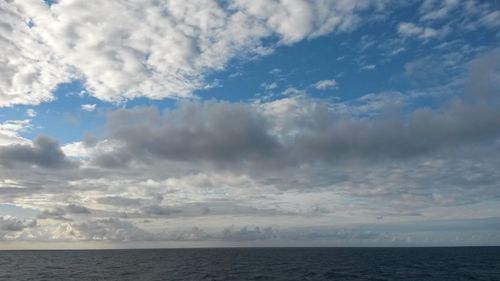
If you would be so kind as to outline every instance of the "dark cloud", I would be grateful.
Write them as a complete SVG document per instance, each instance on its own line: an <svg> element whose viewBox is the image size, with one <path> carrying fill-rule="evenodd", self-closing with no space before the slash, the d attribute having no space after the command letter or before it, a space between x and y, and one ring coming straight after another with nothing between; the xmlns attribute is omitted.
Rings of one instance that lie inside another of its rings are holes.
<svg viewBox="0 0 500 281"><path fill-rule="evenodd" d="M49 210L43 210L38 216L39 219L52 219L66 221L71 221L72 219L67 217L67 215L86 215L91 214L91 210L88 208L80 205L74 204L70 204L64 207L57 207L53 209Z"/></svg>
<svg viewBox="0 0 500 281"><path fill-rule="evenodd" d="M169 216L181 213L183 211L180 209L165 206L151 205L153 206L148 206L143 208L143 213L150 216Z"/></svg>
<svg viewBox="0 0 500 281"><path fill-rule="evenodd" d="M74 167L74 163L69 160L61 149L58 142L55 140L45 136L39 136L33 141L32 145L22 144L16 144L0 147L0 162L3 166L12 167L33 166L37 166L43 168L65 168Z"/></svg>
<svg viewBox="0 0 500 281"><path fill-rule="evenodd" d="M404 158L419 155L442 148L494 139L500 134L500 111L497 103L485 105L470 106L462 101L456 101L438 111L429 109L417 109L405 120L399 116L395 118L382 116L374 119L348 119L334 120L335 116L325 117L315 117L314 127L302 128L302 132L297 135L294 145L291 149L302 159L317 160L338 160L346 157L363 158Z"/></svg>
<svg viewBox="0 0 500 281"><path fill-rule="evenodd" d="M230 227L224 229L220 238L225 241L248 241L265 240L269 240L277 237L277 232L271 227L264 227L262 228L257 226L253 228L245 227L240 228Z"/></svg>
<svg viewBox="0 0 500 281"><path fill-rule="evenodd" d="M299 215L296 213L283 211L278 209L268 208L259 208L251 206L244 206L235 201L210 201L206 202L182 204L174 207L155 205L143 206L141 214L147 217L154 216L179 217L218 216L230 215L233 216L288 216Z"/></svg>
<svg viewBox="0 0 500 281"><path fill-rule="evenodd" d="M96 200L98 203L103 204L117 206L136 206L140 205L141 201L140 199L132 198L128 198L120 196L107 196L105 197L101 197Z"/></svg>
<svg viewBox="0 0 500 281"><path fill-rule="evenodd" d="M14 217L6 216L0 216L0 240L2 237L2 231L7 231L12 232L21 231L26 228L29 228L37 226L37 221L35 220L25 221L27 220L20 220Z"/></svg>
<svg viewBox="0 0 500 281"><path fill-rule="evenodd" d="M68 204L70 205L66 206L66 211L71 214L90 214L91 212L92 211L88 208L80 205L74 204Z"/></svg>
<svg viewBox="0 0 500 281"><path fill-rule="evenodd" d="M212 235L209 234L202 229L198 227L195 226L190 229L182 231L179 231L168 234L169 240L178 241L204 241L211 240L213 239Z"/></svg>
<svg viewBox="0 0 500 281"><path fill-rule="evenodd" d="M498 99L500 95L500 48L499 48L482 55L470 63L467 75L466 85L469 101L473 101L478 99L481 101L494 99Z"/></svg>
<svg viewBox="0 0 500 281"><path fill-rule="evenodd" d="M133 156L134 160L146 160L150 158L160 158L179 161L204 160L219 162L257 161L272 157L279 149L279 144L268 132L267 120L260 115L248 105L222 102L183 102L175 110L168 112L162 116L155 108L138 108L130 110L118 110L110 115L108 125L111 137L124 145L117 154L104 154L96 158L96 162L104 166L117 166L121 163L127 163Z"/></svg>

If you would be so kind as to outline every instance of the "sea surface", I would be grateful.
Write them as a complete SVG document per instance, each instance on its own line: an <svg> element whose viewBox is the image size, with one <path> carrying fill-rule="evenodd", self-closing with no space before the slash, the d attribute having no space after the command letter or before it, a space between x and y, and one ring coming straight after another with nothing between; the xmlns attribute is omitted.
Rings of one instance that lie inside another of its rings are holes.
<svg viewBox="0 0 500 281"><path fill-rule="evenodd" d="M0 280L136 280L140 281L153 280L300 280L500 280L500 247L458 247L456 248L246 248L200 249L108 250L17 251L0 251Z"/></svg>

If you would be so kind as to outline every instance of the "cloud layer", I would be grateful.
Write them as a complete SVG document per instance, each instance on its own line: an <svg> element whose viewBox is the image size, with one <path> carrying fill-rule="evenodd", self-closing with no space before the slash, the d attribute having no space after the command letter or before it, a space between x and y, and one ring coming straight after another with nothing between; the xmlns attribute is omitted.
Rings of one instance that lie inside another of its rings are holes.
<svg viewBox="0 0 500 281"><path fill-rule="evenodd" d="M351 1L247 1L225 1L203 0L191 2L181 1L108 1L101 3L82 1L58 1L48 5L43 1L31 0L27 1L8 1L1 4L2 21L0 25L2 53L0 57L2 64L0 86L0 105L35 104L53 99L52 92L58 84L75 80L82 80L90 94L104 101L118 101L140 97L159 99L167 97L191 97L194 90L210 87L210 82L204 78L207 73L223 69L231 59L263 55L273 51L276 45L291 44L307 38L313 38L335 31L346 31L355 28L360 20L358 13L373 6L380 7L381 3L363 0ZM270 43L263 43L272 36L279 38Z"/></svg>

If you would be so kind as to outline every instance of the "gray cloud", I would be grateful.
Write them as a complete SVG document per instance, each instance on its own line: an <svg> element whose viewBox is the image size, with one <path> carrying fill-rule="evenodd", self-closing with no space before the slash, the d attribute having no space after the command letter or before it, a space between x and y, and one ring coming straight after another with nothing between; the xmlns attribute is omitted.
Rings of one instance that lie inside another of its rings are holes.
<svg viewBox="0 0 500 281"><path fill-rule="evenodd" d="M96 200L98 203L102 204L118 206L136 206L140 205L141 200L140 199L132 198L128 198L120 196L107 196L105 197L101 197Z"/></svg>
<svg viewBox="0 0 500 281"><path fill-rule="evenodd" d="M67 206L63 207L58 207L48 210L43 210L38 216L39 219L52 219L66 221L71 221L72 219L67 217L67 215L86 215L91 214L91 210L88 208L80 205L74 204L68 204Z"/></svg>
<svg viewBox="0 0 500 281"><path fill-rule="evenodd" d="M155 216L156 217L160 216L169 217L190 217L213 216L222 216L226 215L235 216L288 216L299 215L295 212L287 211L271 208L259 208L252 206L246 206L239 204L236 200L230 201L221 200L221 201L212 200L207 202L197 203L189 203L180 205L173 207L168 206L152 205L145 206L141 210L141 214L147 217Z"/></svg>
<svg viewBox="0 0 500 281"><path fill-rule="evenodd" d="M0 216L0 231L20 231L24 229L24 228L35 227L37 224L36 220L28 221L19 220L19 219L13 217L7 216Z"/></svg>
<svg viewBox="0 0 500 281"><path fill-rule="evenodd" d="M112 139L124 144L119 153L98 155L95 161L99 164L109 168L133 160L146 160L150 158L160 158L185 161L196 160L205 160L217 162L260 161L271 157L280 149L279 144L269 133L267 129L267 120L250 107L243 104L234 104L222 102L215 102L195 103L188 102L181 103L179 107L163 116L155 108L138 108L130 110L118 110L110 115L108 125Z"/></svg>
<svg viewBox="0 0 500 281"><path fill-rule="evenodd" d="M15 144L4 146L0 146L0 164L7 167L30 166L34 165L43 168L65 168L74 167L74 163L67 159L64 153L61 149L58 142L55 140L45 136L39 136L33 141L32 145L24 144Z"/></svg>
<svg viewBox="0 0 500 281"><path fill-rule="evenodd" d="M149 241L154 239L154 235L135 226L131 223L114 218L94 220L74 225L76 232L74 234L79 240L94 241L113 241L117 242L136 241Z"/></svg>
<svg viewBox="0 0 500 281"><path fill-rule="evenodd" d="M90 214L91 212L92 211L88 208L87 207L75 204L70 204L66 206L66 211L71 214Z"/></svg>
<svg viewBox="0 0 500 281"><path fill-rule="evenodd" d="M262 228L257 226L258 227L251 228L247 227L243 227L239 229L235 229L234 227L225 228L222 232L221 239L225 241L246 241L265 240L269 240L277 237L277 233L273 229L272 227L266 227Z"/></svg>

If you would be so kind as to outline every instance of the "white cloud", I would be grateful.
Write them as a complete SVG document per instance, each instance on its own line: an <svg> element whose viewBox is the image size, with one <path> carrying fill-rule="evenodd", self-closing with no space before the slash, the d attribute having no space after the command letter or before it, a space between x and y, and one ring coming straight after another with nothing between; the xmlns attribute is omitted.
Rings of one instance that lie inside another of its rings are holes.
<svg viewBox="0 0 500 281"><path fill-rule="evenodd" d="M0 59L0 107L18 104L36 104L53 99L51 91L58 83L68 81L69 77L66 67L61 64L52 51L50 46L43 42L40 37L40 34L34 31L30 17L26 15L22 9L14 3L3 1L0 4L0 44L1 48ZM43 1L25 1L34 12L41 8L45 14Z"/></svg>
<svg viewBox="0 0 500 281"><path fill-rule="evenodd" d="M298 89L294 87L289 87L283 91L282 94L285 96L301 96L306 94L306 91L301 89Z"/></svg>
<svg viewBox="0 0 500 281"><path fill-rule="evenodd" d="M18 143L28 143L29 141L18 134L28 129L31 125L29 120L8 120L0 124L0 145L6 145Z"/></svg>
<svg viewBox="0 0 500 281"><path fill-rule="evenodd" d="M26 112L27 115L32 118L37 116L37 112L33 109L29 108L31 109L27 109Z"/></svg>
<svg viewBox="0 0 500 281"><path fill-rule="evenodd" d="M497 10L497 11L492 12L482 17L479 21L479 23L485 26L492 28L496 28L500 27L500 11Z"/></svg>
<svg viewBox="0 0 500 281"><path fill-rule="evenodd" d="M261 86L264 90L269 91L276 89L278 86L279 85L275 82L271 82L273 83L262 83Z"/></svg>
<svg viewBox="0 0 500 281"><path fill-rule="evenodd" d="M402 47L397 49L396 49L391 52L390 55L393 56L397 55L405 51L406 49Z"/></svg>
<svg viewBox="0 0 500 281"><path fill-rule="evenodd" d="M0 33L5 40L0 41L2 49L0 72L0 107L16 104L35 104L53 99L51 92L59 83L77 79L84 81L89 94L105 101L118 101L140 97L159 99L167 97L190 97L194 90L210 87L211 83L204 78L207 71L223 69L231 58L268 54L275 47L263 44L262 40L274 35L278 35L279 44L291 44L307 38L313 38L335 31L347 31L355 28L360 19L356 13L371 6L367 1L302 1L235 1L221 2L213 0L160 2L151 0L143 1L108 1L104 3L88 1L58 1L49 6L42 1L32 0L16 0L0 3L2 14Z"/></svg>
<svg viewBox="0 0 500 281"><path fill-rule="evenodd" d="M376 65L371 64L369 65L365 65L361 67L361 70L370 71L374 70L376 69Z"/></svg>
<svg viewBox="0 0 500 281"><path fill-rule="evenodd" d="M460 0L448 0L442 1L430 0L426 0L422 5L420 10L423 15L420 19L424 21L429 21L442 19L448 16L450 12L457 8L460 4Z"/></svg>
<svg viewBox="0 0 500 281"><path fill-rule="evenodd" d="M323 90L335 88L337 85L337 84L336 80L332 79L328 80L323 80L317 81L317 82L313 84L313 87L319 90Z"/></svg>
<svg viewBox="0 0 500 281"><path fill-rule="evenodd" d="M421 27L416 25L412 23L403 22L398 25L398 32L402 35L406 37L416 37L422 40L427 40L433 38L445 36L447 32L446 28L439 30L429 27Z"/></svg>
<svg viewBox="0 0 500 281"><path fill-rule="evenodd" d="M94 111L96 108L96 104L82 104L81 107L81 109L85 111L90 112Z"/></svg>

